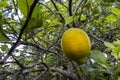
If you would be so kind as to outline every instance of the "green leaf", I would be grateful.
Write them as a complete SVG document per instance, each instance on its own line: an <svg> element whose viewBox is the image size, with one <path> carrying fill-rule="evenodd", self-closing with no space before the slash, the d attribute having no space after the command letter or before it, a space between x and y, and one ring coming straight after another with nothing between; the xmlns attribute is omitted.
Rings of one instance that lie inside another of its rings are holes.
<svg viewBox="0 0 120 80"><path fill-rule="evenodd" d="M116 47L111 43L107 42L106 42L104 42L105 46L112 49Z"/></svg>
<svg viewBox="0 0 120 80"><path fill-rule="evenodd" d="M40 27L44 24L43 23L42 19L37 20L33 18L32 17L28 23L27 28L26 27L25 32L31 31Z"/></svg>
<svg viewBox="0 0 120 80"><path fill-rule="evenodd" d="M118 21L117 20L117 16L116 16L112 14L109 15L105 17L105 22L109 22L107 23L112 22Z"/></svg>
<svg viewBox="0 0 120 80"><path fill-rule="evenodd" d="M100 71L99 68L89 68L88 73L89 74L93 77L100 77L102 74L102 70L103 72L102 68Z"/></svg>
<svg viewBox="0 0 120 80"><path fill-rule="evenodd" d="M111 8L112 13L113 13L118 16L120 16L120 9L113 7L115 8Z"/></svg>
<svg viewBox="0 0 120 80"><path fill-rule="evenodd" d="M120 80L120 76L119 76L117 80Z"/></svg>
<svg viewBox="0 0 120 80"><path fill-rule="evenodd" d="M92 5L91 1L88 1L85 6L86 9L90 9L92 6Z"/></svg>
<svg viewBox="0 0 120 80"><path fill-rule="evenodd" d="M115 0L104 0L104 2L111 3L115 2Z"/></svg>
<svg viewBox="0 0 120 80"><path fill-rule="evenodd" d="M5 33L4 32L2 28L0 26L0 41L9 41L9 39Z"/></svg>
<svg viewBox="0 0 120 80"><path fill-rule="evenodd" d="M86 21L86 16L82 14L80 20L84 21L85 19Z"/></svg>
<svg viewBox="0 0 120 80"><path fill-rule="evenodd" d="M6 8L4 7L8 6L6 1L1 1L0 4L0 8Z"/></svg>
<svg viewBox="0 0 120 80"><path fill-rule="evenodd" d="M39 14L40 9L38 4L36 7L35 5L35 7L32 14L32 18L36 18L35 19L39 18L42 14Z"/></svg>
<svg viewBox="0 0 120 80"><path fill-rule="evenodd" d="M25 17L26 16L27 16L29 12L30 6L32 5L33 1L34 0L18 0L18 7ZM38 5L36 5L34 9L31 17L37 19L41 19L43 16L43 14L40 10L41 7Z"/></svg>
<svg viewBox="0 0 120 80"><path fill-rule="evenodd" d="M8 46L6 45L1 45L1 49L2 51L6 51L8 48Z"/></svg>
<svg viewBox="0 0 120 80"><path fill-rule="evenodd" d="M49 25L50 26L58 25L62 26L62 23L55 19L53 20L46 20L46 21Z"/></svg>
<svg viewBox="0 0 120 80"><path fill-rule="evenodd" d="M71 16L69 17L67 17L66 22L66 24L70 24L73 20L73 17Z"/></svg>
<svg viewBox="0 0 120 80"><path fill-rule="evenodd" d="M2 13L0 11L0 41L9 41L9 39L5 33L4 32L2 26Z"/></svg>
<svg viewBox="0 0 120 80"><path fill-rule="evenodd" d="M27 32L33 30L42 26L43 24L43 18L44 20L43 12L40 11L40 6L38 5L36 6L35 7L32 14L31 18L28 24L26 30L25 28L25 32ZM27 16L29 12L30 6L32 5L33 1L34 0L18 0L18 6L20 10L23 14L25 16Z"/></svg>
<svg viewBox="0 0 120 80"><path fill-rule="evenodd" d="M120 3L120 0L116 0L116 1Z"/></svg>
<svg viewBox="0 0 120 80"><path fill-rule="evenodd" d="M37 19L43 19L44 15L44 13L39 9L43 8L41 7L39 5L35 6L35 7L31 17Z"/></svg>
<svg viewBox="0 0 120 80"><path fill-rule="evenodd" d="M113 72L114 70L114 74L120 73L120 64L116 65L118 66L115 66Z"/></svg>
<svg viewBox="0 0 120 80"><path fill-rule="evenodd" d="M94 8L93 10L93 14L99 14L100 10L98 8Z"/></svg>
<svg viewBox="0 0 120 80"><path fill-rule="evenodd" d="M97 50L92 50L90 54L90 57L96 62L102 64L106 64L107 60L107 56L106 58L105 56L101 51Z"/></svg>
<svg viewBox="0 0 120 80"><path fill-rule="evenodd" d="M118 47L116 47L112 49L112 55L117 59L119 59L120 57L120 46Z"/></svg>
<svg viewBox="0 0 120 80"><path fill-rule="evenodd" d="M120 41L116 41L112 42L114 43L104 42L105 46L106 46L111 49L112 49L112 56L113 56L118 60L120 57Z"/></svg>
<svg viewBox="0 0 120 80"><path fill-rule="evenodd" d="M116 47L120 46L120 40L116 41L115 42L114 40L113 45Z"/></svg>
<svg viewBox="0 0 120 80"><path fill-rule="evenodd" d="M33 1L34 0L17 0L18 2L18 7L25 17L26 16L27 16L29 12L30 6L32 5Z"/></svg>
<svg viewBox="0 0 120 80"><path fill-rule="evenodd" d="M41 32L40 32L36 34L38 35L36 36L40 37L44 34Z"/></svg>
<svg viewBox="0 0 120 80"><path fill-rule="evenodd" d="M111 7L113 5L109 3L104 3L102 4L101 5L101 6L106 7Z"/></svg>

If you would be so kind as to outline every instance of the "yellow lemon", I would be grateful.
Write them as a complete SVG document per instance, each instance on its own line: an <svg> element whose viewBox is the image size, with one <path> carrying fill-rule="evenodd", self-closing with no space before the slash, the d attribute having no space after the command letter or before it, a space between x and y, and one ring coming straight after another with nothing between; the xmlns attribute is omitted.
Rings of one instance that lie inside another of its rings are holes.
<svg viewBox="0 0 120 80"><path fill-rule="evenodd" d="M86 55L87 57L89 53L91 48L90 40L86 32L85 33L82 29L76 28L70 28L64 32L61 40L61 46L64 53L66 57L67 57L71 60L77 61L82 60L86 58Z"/></svg>

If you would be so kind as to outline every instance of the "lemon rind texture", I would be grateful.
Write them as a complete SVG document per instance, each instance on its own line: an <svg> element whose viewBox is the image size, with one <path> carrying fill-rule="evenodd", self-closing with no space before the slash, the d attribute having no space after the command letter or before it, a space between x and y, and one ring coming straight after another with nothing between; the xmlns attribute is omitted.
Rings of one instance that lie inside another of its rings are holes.
<svg viewBox="0 0 120 80"><path fill-rule="evenodd" d="M65 55L67 57L71 60L75 60L76 61L84 58L89 55L90 49L91 49L90 40L86 32L81 29L77 28L71 28L67 30L63 33L63 35L61 41L61 45L63 52Z"/></svg>

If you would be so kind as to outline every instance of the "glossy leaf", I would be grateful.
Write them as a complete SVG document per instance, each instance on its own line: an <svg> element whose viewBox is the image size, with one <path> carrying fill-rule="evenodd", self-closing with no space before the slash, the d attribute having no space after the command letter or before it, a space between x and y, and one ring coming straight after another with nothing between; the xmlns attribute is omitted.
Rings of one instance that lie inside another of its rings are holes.
<svg viewBox="0 0 120 80"><path fill-rule="evenodd" d="M26 30L25 28L25 32L31 31L42 26L43 24L43 23L42 19L37 20L33 18L31 18L28 24Z"/></svg>
<svg viewBox="0 0 120 80"><path fill-rule="evenodd" d="M104 42L105 46L107 46L107 47L112 49L116 47L111 43L107 42Z"/></svg>
<svg viewBox="0 0 120 80"><path fill-rule="evenodd" d="M34 10L31 17L37 19L43 19L43 17L44 13L39 9L41 8L38 4L34 9Z"/></svg>
<svg viewBox="0 0 120 80"><path fill-rule="evenodd" d="M25 17L26 16L27 16L29 12L30 7L33 1L34 0L17 0L18 2L18 7Z"/></svg>
<svg viewBox="0 0 120 80"><path fill-rule="evenodd" d="M112 50L112 56L116 57L115 58L115 59L119 59L120 57L120 48L119 41L114 41L113 43L105 42L104 41L105 46L106 46Z"/></svg>
<svg viewBox="0 0 120 80"><path fill-rule="evenodd" d="M81 15L80 21L81 20L83 21L86 20L86 16L85 15Z"/></svg>
<svg viewBox="0 0 120 80"><path fill-rule="evenodd" d="M118 47L116 47L112 49L112 55L117 59L119 59L120 57L120 46Z"/></svg>
<svg viewBox="0 0 120 80"><path fill-rule="evenodd" d="M118 16L120 16L120 9L113 7L115 8L111 8L112 13L113 13Z"/></svg>
<svg viewBox="0 0 120 80"><path fill-rule="evenodd" d="M118 65L114 67L114 74L116 74L120 72L120 64L118 64Z"/></svg>
<svg viewBox="0 0 120 80"><path fill-rule="evenodd" d="M109 23L110 22L115 22L117 20L117 16L116 16L112 14L108 15L105 17L105 22Z"/></svg>
<svg viewBox="0 0 120 80"><path fill-rule="evenodd" d="M32 5L33 1L34 0L18 0L18 6L20 10L23 14L25 16L27 16L29 12L30 6ZM41 10L40 11L40 6L38 5L36 5L34 9L31 17L35 19L41 19L43 16L43 14Z"/></svg>
<svg viewBox="0 0 120 80"><path fill-rule="evenodd" d="M113 45L117 47L120 46L120 40L116 41L115 42L114 40Z"/></svg>
<svg viewBox="0 0 120 80"><path fill-rule="evenodd" d="M90 54L90 57L96 62L102 64L106 64L107 62L107 57L105 57L105 56L101 51L97 50L92 50Z"/></svg>

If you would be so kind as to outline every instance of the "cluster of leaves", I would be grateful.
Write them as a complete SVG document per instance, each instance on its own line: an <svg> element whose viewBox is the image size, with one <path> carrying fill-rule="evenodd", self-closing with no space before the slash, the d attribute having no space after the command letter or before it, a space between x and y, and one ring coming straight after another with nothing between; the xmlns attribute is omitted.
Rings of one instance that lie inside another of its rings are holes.
<svg viewBox="0 0 120 80"><path fill-rule="evenodd" d="M105 79L119 80L120 76L119 74L120 72L119 68L120 68L119 60L120 58L120 29L119 25L120 19L120 6L119 8L120 0L65 0L67 1L61 0L52 0L48 1L40 0L0 0L0 79L2 80L6 79L11 80L9 79L22 80L31 80L29 79L38 80L78 80L82 79L87 80L87 79L94 80L107 80ZM81 28L87 32L91 40L92 48L90 55L87 60L85 64L81 65L77 64L74 62L70 61L64 56L60 46L60 41L62 34L66 29L71 27L76 27ZM33 14L29 17L30 12ZM36 3L35 7L32 6Z"/></svg>

